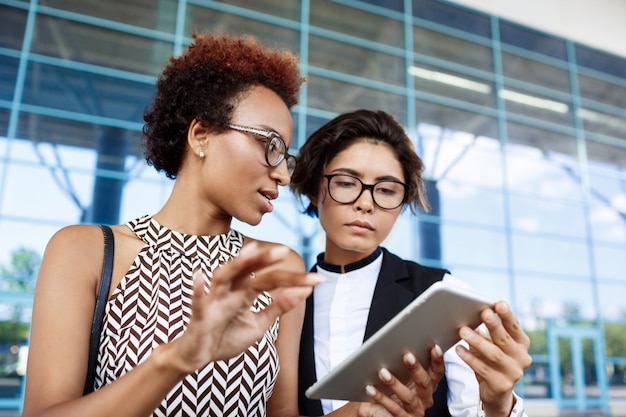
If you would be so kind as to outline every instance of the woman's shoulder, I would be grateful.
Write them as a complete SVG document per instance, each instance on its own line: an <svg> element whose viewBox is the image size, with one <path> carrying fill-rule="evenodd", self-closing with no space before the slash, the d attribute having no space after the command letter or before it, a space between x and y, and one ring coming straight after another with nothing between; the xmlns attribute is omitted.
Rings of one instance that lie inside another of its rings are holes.
<svg viewBox="0 0 626 417"><path fill-rule="evenodd" d="M103 241L103 233L100 228L97 226L82 224L75 224L62 227L53 234L48 243L48 247L60 247L73 250L77 250L80 252L89 250L93 244L99 241L101 245Z"/></svg>

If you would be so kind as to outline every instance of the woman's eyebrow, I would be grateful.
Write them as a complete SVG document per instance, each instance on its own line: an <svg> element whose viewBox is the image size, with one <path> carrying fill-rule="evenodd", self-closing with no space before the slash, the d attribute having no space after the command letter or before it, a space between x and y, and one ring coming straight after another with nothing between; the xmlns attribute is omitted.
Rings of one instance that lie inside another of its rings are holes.
<svg viewBox="0 0 626 417"><path fill-rule="evenodd" d="M362 172L350 168L340 167L331 171L331 173L336 174L345 174L353 176L362 179L364 176ZM404 182L397 177L393 175L382 175L384 176L379 176L375 178L375 182L384 181L395 181Z"/></svg>

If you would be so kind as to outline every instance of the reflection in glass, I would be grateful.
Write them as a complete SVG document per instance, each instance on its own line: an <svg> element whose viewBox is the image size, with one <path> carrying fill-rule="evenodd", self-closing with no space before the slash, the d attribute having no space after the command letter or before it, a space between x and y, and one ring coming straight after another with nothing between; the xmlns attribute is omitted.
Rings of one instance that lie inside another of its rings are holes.
<svg viewBox="0 0 626 417"><path fill-rule="evenodd" d="M32 52L67 60L123 70L145 75L156 76L161 67L161 63L173 53L173 44L130 34L123 34L114 30L44 15L39 15L36 21L35 35L32 45Z"/></svg>
<svg viewBox="0 0 626 417"><path fill-rule="evenodd" d="M509 123L508 127L507 166L507 182L512 192L528 194L550 200L563 200L580 201L582 194L575 139L570 137L519 124Z"/></svg>
<svg viewBox="0 0 626 417"><path fill-rule="evenodd" d="M307 105L312 108L331 112L340 113L354 110L359 108L378 109L383 109L394 116L401 124L406 125L406 100L403 96L372 89L362 86L310 75L309 77L308 100Z"/></svg>
<svg viewBox="0 0 626 417"><path fill-rule="evenodd" d="M197 5L189 4L187 7L187 18L185 22L185 33L190 34L196 31L201 32L211 31L243 35L251 35L263 42L274 47L287 49L295 53L299 52L299 35L298 31L279 26L275 24L251 19L207 8Z"/></svg>
<svg viewBox="0 0 626 417"><path fill-rule="evenodd" d="M464 266L482 267L490 269L499 268L504 271L508 264L508 258L506 248L506 237L503 230L481 228L455 224L451 223L442 223L441 229L442 239L444 247L442 260L443 264L455 269L455 265Z"/></svg>
<svg viewBox="0 0 626 417"><path fill-rule="evenodd" d="M513 264L522 271L530 271L540 274L554 274L570 280L581 279L589 280L590 270L589 254L586 240L567 237L553 237L539 232L531 234L514 231L512 235Z"/></svg>
<svg viewBox="0 0 626 417"><path fill-rule="evenodd" d="M138 26L150 29L156 29L165 32L173 33L175 29L176 19L176 11L177 7L176 2L170 1L150 0L134 1L130 2L125 0L109 0L105 1L97 0L82 0L78 1L56 0L38 0L39 5L57 8L94 17Z"/></svg>
<svg viewBox="0 0 626 417"><path fill-rule="evenodd" d="M401 86L406 85L405 57L390 55L361 47L347 44L314 36L310 36L310 42L309 59L310 65L325 69L368 79Z"/></svg>
<svg viewBox="0 0 626 417"><path fill-rule="evenodd" d="M553 36L533 29L528 27L524 27L508 20L500 19L500 38L503 43L544 55L550 58L555 58L563 60L567 60L567 53L564 39Z"/></svg>
<svg viewBox="0 0 626 417"><path fill-rule="evenodd" d="M578 75L579 88L581 97L585 100L591 100L601 104L611 106L617 111L623 112L626 107L626 86L623 82L620 84L617 80L606 77L606 79L600 79L598 74L589 75L581 71ZM587 106L584 102L586 108L592 106Z"/></svg>
<svg viewBox="0 0 626 417"><path fill-rule="evenodd" d="M414 83L415 89L418 95L425 93L432 94L461 101L464 103L473 103L482 106L491 108L495 107L495 90L491 82L456 73L448 70L444 70L434 67L422 64L416 64L409 67L408 72L414 79Z"/></svg>
<svg viewBox="0 0 626 417"><path fill-rule="evenodd" d="M413 27L413 47L414 51L418 56L423 55L438 61L444 66L447 62L485 71L490 73L493 72L493 57L491 48L482 44L475 43L462 38L456 37L420 27ZM415 61L422 62L421 58Z"/></svg>
<svg viewBox="0 0 626 417"><path fill-rule="evenodd" d="M310 2L310 25L319 28L336 32L365 40L404 49L404 32L403 21L399 19L393 19L372 13L353 7L343 5L338 2L330 0L316 0Z"/></svg>
<svg viewBox="0 0 626 417"><path fill-rule="evenodd" d="M4 47L16 50L20 50L22 47L23 36L26 23L27 11L21 9L0 5L0 47Z"/></svg>
<svg viewBox="0 0 626 417"><path fill-rule="evenodd" d="M568 94L572 91L569 82L569 76L567 68L564 64L560 67L540 62L536 60L524 57L511 53L503 52L502 57L503 75L511 79L522 81L534 86L538 86Z"/></svg>

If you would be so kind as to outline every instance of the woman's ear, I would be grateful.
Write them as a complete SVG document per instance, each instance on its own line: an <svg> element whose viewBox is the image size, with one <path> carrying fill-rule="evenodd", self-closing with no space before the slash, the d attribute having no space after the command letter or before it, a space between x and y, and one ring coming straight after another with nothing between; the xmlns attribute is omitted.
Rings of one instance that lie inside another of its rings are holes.
<svg viewBox="0 0 626 417"><path fill-rule="evenodd" d="M205 155L204 151L205 151L207 144L210 129L204 126L202 122L196 119L194 119L191 123L188 129L188 133L187 138L190 151L195 154L201 159L203 159Z"/></svg>
<svg viewBox="0 0 626 417"><path fill-rule="evenodd" d="M318 200L316 195L309 195L311 194L307 195L307 196L310 201L310 202L313 206L317 207L317 202Z"/></svg>

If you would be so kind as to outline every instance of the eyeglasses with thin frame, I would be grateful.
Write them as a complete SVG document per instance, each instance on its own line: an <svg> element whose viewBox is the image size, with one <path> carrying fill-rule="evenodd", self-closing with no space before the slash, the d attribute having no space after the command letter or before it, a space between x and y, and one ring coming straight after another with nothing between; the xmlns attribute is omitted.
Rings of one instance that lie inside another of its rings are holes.
<svg viewBox="0 0 626 417"><path fill-rule="evenodd" d="M358 200L362 194L364 190L370 190L374 203L381 208L389 210L400 207L405 201L406 190L407 185L399 181L389 180L380 181L373 184L365 184L359 178L345 174L328 174L323 176L328 180L328 189L330 197L339 204L351 204Z"/></svg>
<svg viewBox="0 0 626 417"><path fill-rule="evenodd" d="M265 138L264 142L265 154L265 158L266 162L269 166L276 167L285 159L290 177L295 169L295 157L288 153L286 144L282 137L276 132L264 129L236 124L228 124L229 128L240 132L249 133Z"/></svg>

